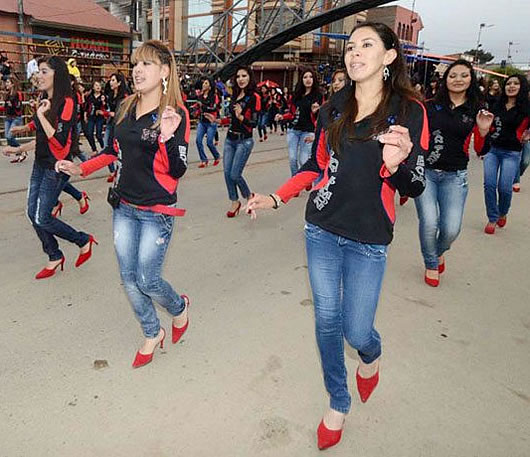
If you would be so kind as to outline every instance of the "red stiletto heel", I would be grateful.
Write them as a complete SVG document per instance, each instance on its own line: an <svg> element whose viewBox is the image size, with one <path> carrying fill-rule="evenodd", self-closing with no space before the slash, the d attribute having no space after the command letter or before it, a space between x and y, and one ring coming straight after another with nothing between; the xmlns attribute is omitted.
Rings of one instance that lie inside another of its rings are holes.
<svg viewBox="0 0 530 457"><path fill-rule="evenodd" d="M87 202L91 199L90 198L85 191L82 192L82 197L81 201L83 201L83 203L80 207L80 214L84 214L88 211L89 207L89 203Z"/></svg>
<svg viewBox="0 0 530 457"><path fill-rule="evenodd" d="M341 439L342 433L342 428L339 430L332 430L328 429L324 423L324 420L322 419L317 430L318 448L321 450L323 450L333 446L339 443Z"/></svg>
<svg viewBox="0 0 530 457"><path fill-rule="evenodd" d="M182 327L177 327L172 324L172 343L175 344L178 342L185 333L189 325L189 315L186 322L186 324ZM186 295L182 295L183 300L184 298L185 304L185 310L188 311L190 305L190 301L188 296Z"/></svg>
<svg viewBox="0 0 530 457"><path fill-rule="evenodd" d="M220 159L215 159L213 163L213 165L214 167L218 165L219 165L220 161Z"/></svg>
<svg viewBox="0 0 530 457"><path fill-rule="evenodd" d="M507 216L500 216L497 222L497 225L501 228L502 228L506 225L507 221Z"/></svg>
<svg viewBox="0 0 530 457"><path fill-rule="evenodd" d="M51 269L45 268L36 274L35 279L43 279L48 278L54 275L59 266L62 272L64 269L65 257L63 256L60 262L55 267Z"/></svg>
<svg viewBox="0 0 530 457"><path fill-rule="evenodd" d="M369 378L364 378L359 375L359 370L357 370L356 376L357 386L361 401L364 403L367 401L378 384L379 380L379 367L377 371L373 376Z"/></svg>
<svg viewBox="0 0 530 457"><path fill-rule="evenodd" d="M81 253L76 261L75 266L75 267L79 267L84 263L89 260L92 254L92 245L94 244L98 245L98 244L97 240L92 236L94 235L89 235L89 250L85 253Z"/></svg>
<svg viewBox="0 0 530 457"><path fill-rule="evenodd" d="M440 282L440 280L439 279L429 278L426 273L424 277L424 279L425 283L432 287L438 287Z"/></svg>
<svg viewBox="0 0 530 457"><path fill-rule="evenodd" d="M57 206L52 210L52 217L57 218L62 212L63 205L61 201L59 201Z"/></svg>
<svg viewBox="0 0 530 457"><path fill-rule="evenodd" d="M208 161L204 161L206 162L201 162L198 167L199 168L206 168L208 165Z"/></svg>
<svg viewBox="0 0 530 457"><path fill-rule="evenodd" d="M239 213L241 206L241 202L238 202L238 206L237 206L236 210L232 211L228 211L226 214L226 215L228 218L232 218L236 217Z"/></svg>
<svg viewBox="0 0 530 457"><path fill-rule="evenodd" d="M485 227L484 232L487 234L491 235L495 233L496 224L491 222L489 222Z"/></svg>
<svg viewBox="0 0 530 457"><path fill-rule="evenodd" d="M445 261L444 259L444 263L439 264L438 266L438 270L439 274L442 274L445 270Z"/></svg>
<svg viewBox="0 0 530 457"><path fill-rule="evenodd" d="M137 351L135 358L132 364L133 368L138 368L147 364L151 362L153 358L154 351L156 350L156 346L160 345L160 349L163 349L164 344L164 340L166 335L165 329L161 327L160 331L163 332L162 339L157 344L151 353L147 354L143 354L139 351Z"/></svg>

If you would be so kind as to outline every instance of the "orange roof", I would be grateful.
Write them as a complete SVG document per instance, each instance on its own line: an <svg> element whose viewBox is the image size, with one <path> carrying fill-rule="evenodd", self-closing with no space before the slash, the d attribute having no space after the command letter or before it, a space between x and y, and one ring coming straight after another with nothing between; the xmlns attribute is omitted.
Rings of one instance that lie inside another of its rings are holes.
<svg viewBox="0 0 530 457"><path fill-rule="evenodd" d="M121 35L130 33L129 26L115 17L103 8L95 3L91 0L24 0L24 12L26 16L31 16L34 23L38 24L63 27L68 26L87 30L96 29L102 33L106 33L113 32ZM5 12L18 14L17 0L2 0L0 3L0 12Z"/></svg>

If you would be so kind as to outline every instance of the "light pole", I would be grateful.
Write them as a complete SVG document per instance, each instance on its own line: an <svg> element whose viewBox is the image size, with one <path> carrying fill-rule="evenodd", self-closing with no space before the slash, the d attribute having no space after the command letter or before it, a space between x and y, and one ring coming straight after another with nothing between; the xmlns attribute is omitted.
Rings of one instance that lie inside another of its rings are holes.
<svg viewBox="0 0 530 457"><path fill-rule="evenodd" d="M482 29L485 28L489 28L494 26L494 24L490 24L482 23L479 26L479 30L476 48L475 51L474 62L478 64L478 53L479 49L481 46L480 42L481 38Z"/></svg>

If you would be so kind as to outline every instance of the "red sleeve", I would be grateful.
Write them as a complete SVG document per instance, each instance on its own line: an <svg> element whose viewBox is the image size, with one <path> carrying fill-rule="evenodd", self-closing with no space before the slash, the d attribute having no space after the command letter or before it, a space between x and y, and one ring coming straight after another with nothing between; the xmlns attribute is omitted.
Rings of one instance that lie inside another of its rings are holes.
<svg viewBox="0 0 530 457"><path fill-rule="evenodd" d="M31 121L27 124L27 125L30 130L31 131L35 131L36 129L36 125L34 120L33 120Z"/></svg>
<svg viewBox="0 0 530 457"><path fill-rule="evenodd" d="M85 177L102 168L112 163L118 159L119 146L115 137L112 146L106 147L101 153L94 157L84 162L80 165L81 171L81 176Z"/></svg>
<svg viewBox="0 0 530 457"><path fill-rule="evenodd" d="M74 101L71 97L66 97L57 125L54 135L48 139L48 144L51 152L58 161L66 158L70 152L72 137L72 129L75 128Z"/></svg>
<svg viewBox="0 0 530 457"><path fill-rule="evenodd" d="M469 149L472 136L474 136L474 148L477 154L480 154L484 147L485 143L485 136L480 136L480 130L476 124L473 129L467 137L464 146L464 152L469 156Z"/></svg>
<svg viewBox="0 0 530 457"><path fill-rule="evenodd" d="M283 120L291 121L294 120L295 115L296 111L296 106L291 99L288 103L288 111L283 116Z"/></svg>

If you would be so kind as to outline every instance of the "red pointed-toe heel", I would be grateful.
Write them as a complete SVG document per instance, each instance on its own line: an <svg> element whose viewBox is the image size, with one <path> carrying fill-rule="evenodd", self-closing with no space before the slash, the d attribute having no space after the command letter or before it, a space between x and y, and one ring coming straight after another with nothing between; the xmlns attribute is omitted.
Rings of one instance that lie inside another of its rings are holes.
<svg viewBox="0 0 530 457"><path fill-rule="evenodd" d="M208 165L208 161L204 161L200 163L198 167L199 168L206 168Z"/></svg>
<svg viewBox="0 0 530 457"><path fill-rule="evenodd" d="M86 192L82 191L82 200L81 198L82 204L79 210L80 214L85 214L89 209L89 204L88 202L90 199Z"/></svg>
<svg viewBox="0 0 530 457"><path fill-rule="evenodd" d="M172 343L175 344L180 340L185 333L188 328L189 324L189 314L186 323L183 327L177 327L172 324ZM185 304L185 310L187 311L189 310L190 302L189 297L186 295L182 295L183 300L184 298Z"/></svg>
<svg viewBox="0 0 530 457"><path fill-rule="evenodd" d="M429 278L426 273L425 275L424 278L425 283L430 286L433 287L438 287L440 283L439 277L438 279L433 278Z"/></svg>
<svg viewBox="0 0 530 457"><path fill-rule="evenodd" d="M505 226L507 222L507 216L500 216L497 222L497 225L501 228L505 227Z"/></svg>
<svg viewBox="0 0 530 457"><path fill-rule="evenodd" d="M487 234L491 235L495 233L496 223L488 222L489 223L485 226L484 231Z"/></svg>
<svg viewBox="0 0 530 457"><path fill-rule="evenodd" d="M52 211L52 217L56 218L61 215L63 207L64 206L61 201L59 201Z"/></svg>
<svg viewBox="0 0 530 457"><path fill-rule="evenodd" d="M51 269L45 268L36 274L35 279L39 280L40 279L45 279L55 275L54 274L59 266L62 272L64 269L65 257L63 256L60 261L55 267Z"/></svg>
<svg viewBox="0 0 530 457"><path fill-rule="evenodd" d="M239 213L241 206L241 202L238 202L238 204L237 208L233 211L228 211L226 214L226 215L228 218L232 218L236 217Z"/></svg>
<svg viewBox="0 0 530 457"><path fill-rule="evenodd" d="M94 235L89 235L89 250L85 253L80 253L80 254L76 261L75 266L75 267L79 267L84 263L89 260L92 254L92 245L94 244L98 245L98 244L97 240L92 236Z"/></svg>
<svg viewBox="0 0 530 457"><path fill-rule="evenodd" d="M406 204L409 198L410 197L404 196L402 197L400 197L399 201L399 205L402 206Z"/></svg>
<svg viewBox="0 0 530 457"><path fill-rule="evenodd" d="M156 346L159 345L162 350L164 345L164 341L166 334L165 329L161 327L160 331L163 332L162 339L157 344L152 352L148 354L143 354L139 351L137 351L135 358L132 365L133 368L138 368L147 364L151 362L153 358L154 351L156 350Z"/></svg>
<svg viewBox="0 0 530 457"><path fill-rule="evenodd" d="M329 448L339 443L341 439L342 433L342 428L339 430L332 430L328 429L324 423L324 420L322 419L317 430L317 434L318 448L322 450Z"/></svg>
<svg viewBox="0 0 530 457"><path fill-rule="evenodd" d="M357 386L361 401L365 404L378 384L379 380L379 367L377 371L373 376L369 378L365 378L361 377L357 369L356 378Z"/></svg>
<svg viewBox="0 0 530 457"><path fill-rule="evenodd" d="M443 263L439 263L438 268L438 273L440 274L444 273L445 269L445 259Z"/></svg>
<svg viewBox="0 0 530 457"><path fill-rule="evenodd" d="M213 163L213 165L214 167L219 165L220 161L220 159L215 159Z"/></svg>

